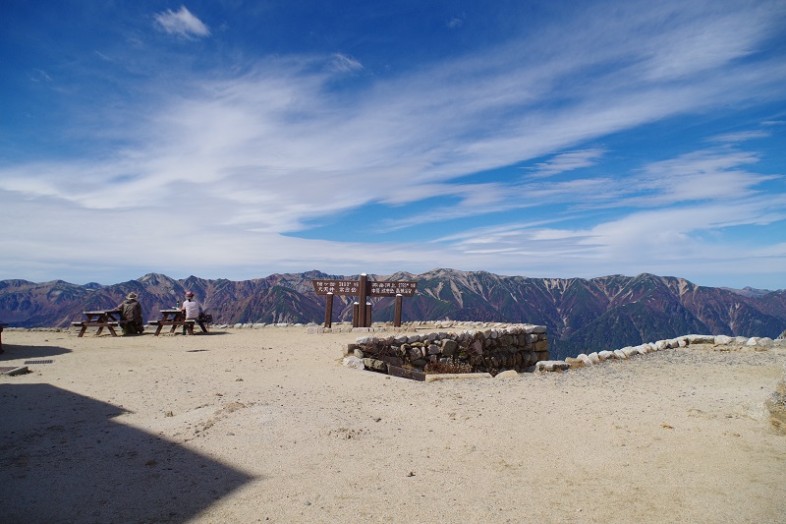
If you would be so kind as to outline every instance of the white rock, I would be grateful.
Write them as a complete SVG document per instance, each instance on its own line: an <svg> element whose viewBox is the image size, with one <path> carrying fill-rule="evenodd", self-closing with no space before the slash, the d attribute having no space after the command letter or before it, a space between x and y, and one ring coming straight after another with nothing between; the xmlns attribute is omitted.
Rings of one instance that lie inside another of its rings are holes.
<svg viewBox="0 0 786 524"><path fill-rule="evenodd" d="M597 354L600 360L603 361L613 358L615 358L614 353L611 351L605 350L603 351L597 353Z"/></svg>
<svg viewBox="0 0 786 524"><path fill-rule="evenodd" d="M598 364L602 361L601 360L598 353L597 352L593 352L588 355L588 357L593 364Z"/></svg>
<svg viewBox="0 0 786 524"><path fill-rule="evenodd" d="M536 371L540 372L544 372L563 371L567 370L571 367L567 362L563 361L551 360L545 361L540 361L536 363Z"/></svg>
<svg viewBox="0 0 786 524"><path fill-rule="evenodd" d="M514 379L519 378L519 374L514 370L507 370L502 372L501 372L496 375L495 378L500 379Z"/></svg>
<svg viewBox="0 0 786 524"><path fill-rule="evenodd" d="M731 344L733 340L732 337L724 335L719 335L714 337L714 344L719 345L727 345Z"/></svg>
<svg viewBox="0 0 786 524"><path fill-rule="evenodd" d="M689 344L714 344L714 336L710 335L691 334L686 336L687 340L688 340Z"/></svg>
<svg viewBox="0 0 786 524"><path fill-rule="evenodd" d="M640 353L638 348L634 347L627 347L622 349L622 351L627 357L631 357L639 354Z"/></svg>
<svg viewBox="0 0 786 524"><path fill-rule="evenodd" d="M595 362L592 361L588 356L588 355L582 353L577 356L577 360L578 359L586 366L590 366L594 365Z"/></svg>
<svg viewBox="0 0 786 524"><path fill-rule="evenodd" d="M619 349L615 350L614 349L613 354L619 359L627 359L628 357L624 351Z"/></svg>
<svg viewBox="0 0 786 524"><path fill-rule="evenodd" d="M365 367L362 359L355 356L348 356L343 359L343 365L350 368L355 369L363 370Z"/></svg>

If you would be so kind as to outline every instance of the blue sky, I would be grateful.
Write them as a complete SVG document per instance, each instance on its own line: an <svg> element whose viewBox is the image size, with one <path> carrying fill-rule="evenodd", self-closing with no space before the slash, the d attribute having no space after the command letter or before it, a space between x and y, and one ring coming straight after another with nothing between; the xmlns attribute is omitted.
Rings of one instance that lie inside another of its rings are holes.
<svg viewBox="0 0 786 524"><path fill-rule="evenodd" d="M0 29L0 279L116 283L151 273L237 280L315 269L337 274L419 272L441 267L535 277L591 277L645 272L683 277L701 285L786 289L786 2L778 1L475 2L455 1L120 1L3 1Z"/></svg>

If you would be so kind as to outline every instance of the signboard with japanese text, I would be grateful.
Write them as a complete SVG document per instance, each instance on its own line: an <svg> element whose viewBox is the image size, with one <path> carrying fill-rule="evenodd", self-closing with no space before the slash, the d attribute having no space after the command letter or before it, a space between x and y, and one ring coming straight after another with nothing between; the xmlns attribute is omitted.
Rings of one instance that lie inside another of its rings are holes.
<svg viewBox="0 0 786 524"><path fill-rule="evenodd" d="M359 295L359 281L331 280L312 280L312 284L317 295L326 295L330 293L337 295Z"/></svg>
<svg viewBox="0 0 786 524"><path fill-rule="evenodd" d="M369 294L372 296L395 296L399 294L403 296L412 296L415 294L417 286L417 282L413 281L377 281L373 282L369 282Z"/></svg>
<svg viewBox="0 0 786 524"><path fill-rule="evenodd" d="M415 294L417 287L417 281L368 281L367 274L361 274L357 281L348 280L318 279L311 280L316 294L326 296L325 328L330 328L332 324L332 318L333 300L335 296L354 296L358 298L353 307L353 327L364 328L371 327L372 321L372 304L367 297L391 297L395 298L394 319L394 327L401 327L402 300L404 296L410 297Z"/></svg>
<svg viewBox="0 0 786 524"><path fill-rule="evenodd" d="M368 282L368 294L372 296L395 296L399 294L403 296L413 296L417 288L417 281L376 281L374 282ZM317 279L311 281L317 295L326 295L330 293L339 296L351 295L356 296L360 295L359 281L331 280L321 280Z"/></svg>

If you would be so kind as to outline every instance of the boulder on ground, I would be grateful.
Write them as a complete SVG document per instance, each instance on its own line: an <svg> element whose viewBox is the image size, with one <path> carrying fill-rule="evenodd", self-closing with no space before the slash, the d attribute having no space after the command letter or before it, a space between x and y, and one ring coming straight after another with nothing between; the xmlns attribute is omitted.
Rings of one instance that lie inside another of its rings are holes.
<svg viewBox="0 0 786 524"><path fill-rule="evenodd" d="M500 379L515 379L519 378L519 375L517 371L513 370L507 370L499 373L495 376L495 378Z"/></svg>
<svg viewBox="0 0 786 524"><path fill-rule="evenodd" d="M690 334L685 337L689 345L690 344L714 344L714 336L710 335Z"/></svg>
<svg viewBox="0 0 786 524"><path fill-rule="evenodd" d="M640 354L639 348L635 347L626 347L621 350L626 356L630 358L631 357Z"/></svg>
<svg viewBox="0 0 786 524"><path fill-rule="evenodd" d="M583 365L588 367L594 365L594 362L590 359L588 355L582 353L577 356L577 359L581 361Z"/></svg>
<svg viewBox="0 0 786 524"><path fill-rule="evenodd" d="M539 361L535 366L535 371L540 372L545 372L564 371L570 369L570 365L566 361L550 360L546 360L544 361Z"/></svg>
<svg viewBox="0 0 786 524"><path fill-rule="evenodd" d="M363 370L365 367L362 359L355 356L349 356L343 359L343 365L350 368Z"/></svg>

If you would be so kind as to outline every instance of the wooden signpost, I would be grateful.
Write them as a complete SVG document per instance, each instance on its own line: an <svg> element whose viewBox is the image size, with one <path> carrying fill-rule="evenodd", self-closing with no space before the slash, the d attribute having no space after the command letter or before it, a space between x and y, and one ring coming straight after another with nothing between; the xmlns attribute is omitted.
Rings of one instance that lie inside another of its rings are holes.
<svg viewBox="0 0 786 524"><path fill-rule="evenodd" d="M369 282L366 274L361 274L359 280L355 281L347 280L328 280L316 279L311 281L317 295L326 295L325 327L330 329L332 322L332 315L333 299L334 295L343 296L358 296L358 301L354 303L353 314L353 327L370 327L372 323L372 308L368 298L372 296L384 296L395 297L394 322L394 327L400 327L401 323L402 297L414 295L417 288L417 281L375 281Z"/></svg>

